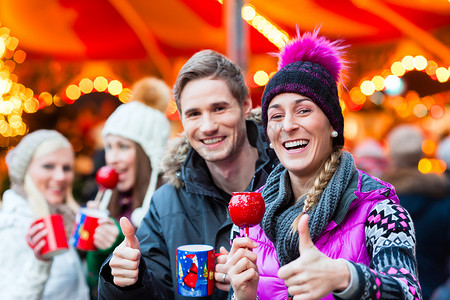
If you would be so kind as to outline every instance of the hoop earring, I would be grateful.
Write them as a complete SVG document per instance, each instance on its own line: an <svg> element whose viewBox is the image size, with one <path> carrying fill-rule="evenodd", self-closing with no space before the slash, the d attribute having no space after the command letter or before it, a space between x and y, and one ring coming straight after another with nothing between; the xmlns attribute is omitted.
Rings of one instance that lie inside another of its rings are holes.
<svg viewBox="0 0 450 300"><path fill-rule="evenodd" d="M270 143L269 146L272 150L273 149L273 145L274 144Z"/></svg>
<svg viewBox="0 0 450 300"><path fill-rule="evenodd" d="M338 136L338 132L335 130L333 130L331 134L332 137L335 138Z"/></svg>

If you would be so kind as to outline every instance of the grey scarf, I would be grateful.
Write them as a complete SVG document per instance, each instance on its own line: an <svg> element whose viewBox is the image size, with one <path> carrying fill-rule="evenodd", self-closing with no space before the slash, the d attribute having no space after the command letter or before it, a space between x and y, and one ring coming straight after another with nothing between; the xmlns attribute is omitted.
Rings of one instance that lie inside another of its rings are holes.
<svg viewBox="0 0 450 300"><path fill-rule="evenodd" d="M59 214L63 216L64 225L66 233L66 237L69 239L72 233L73 228L75 223L76 215L76 214L67 204L64 203L55 205L53 204L49 204L49 209L51 214Z"/></svg>
<svg viewBox="0 0 450 300"><path fill-rule="evenodd" d="M291 235L291 225L296 217L302 212L303 206L303 201L293 204L295 200L293 196L288 172L280 163L271 173L262 192L262 195L266 203L266 212L260 225L268 237L275 245L280 264L282 266L299 257L299 249L298 251L299 240L298 231ZM350 203L342 203L346 201L351 201L355 198L344 197L347 200L342 200L345 192L352 178L357 171L351 154L343 151L340 164L327 186L324 190L317 205L308 212L310 218L308 223L311 236L313 242L319 236L332 219L338 215L345 214L349 207Z"/></svg>

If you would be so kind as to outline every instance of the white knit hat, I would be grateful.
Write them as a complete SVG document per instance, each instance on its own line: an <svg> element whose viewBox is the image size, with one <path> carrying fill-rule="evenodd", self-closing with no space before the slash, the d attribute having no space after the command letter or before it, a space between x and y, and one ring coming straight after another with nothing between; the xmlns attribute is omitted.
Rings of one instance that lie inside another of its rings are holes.
<svg viewBox="0 0 450 300"><path fill-rule="evenodd" d="M140 145L151 161L152 173L149 185L143 204L143 208L145 212L148 208L150 199L153 193L156 188L158 176L161 169L160 162L165 150L170 134L170 124L166 116L158 110L150 107L138 101L132 101L128 103L120 105L110 116L105 123L102 133L103 140L108 135L115 135L123 137L133 141Z"/></svg>
<svg viewBox="0 0 450 300"><path fill-rule="evenodd" d="M120 105L110 116L107 120L102 131L102 137L104 138L108 135L117 135L131 140L139 144L143 149L152 162L152 169L163 155L170 132L170 123L164 114L157 110L137 101L132 101L128 103Z"/></svg>
<svg viewBox="0 0 450 300"><path fill-rule="evenodd" d="M11 182L16 184L23 185L25 176L32 158L36 150L41 144L50 140L55 140L71 149L72 147L68 139L58 132L54 130L49 130L43 129L35 131L24 136L16 147L9 151L6 156L5 160L8 167L8 171Z"/></svg>

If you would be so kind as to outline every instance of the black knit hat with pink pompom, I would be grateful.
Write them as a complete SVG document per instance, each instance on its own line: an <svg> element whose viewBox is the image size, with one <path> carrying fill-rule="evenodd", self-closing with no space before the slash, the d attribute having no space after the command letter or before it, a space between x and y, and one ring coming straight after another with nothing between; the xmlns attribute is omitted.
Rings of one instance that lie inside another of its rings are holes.
<svg viewBox="0 0 450 300"><path fill-rule="evenodd" d="M315 104L319 106L329 120L332 126L338 133L338 135L333 141L333 146L340 146L344 145L344 138L343 134L344 122L341 106L340 107L337 85L341 79L341 73L348 68L344 58L344 50L348 47L342 45L340 40L332 42L324 37L318 37L318 28L311 33L307 32L302 35L297 31L297 37L287 43L277 56L279 59L277 72L270 80L266 86L262 98L262 123L267 133L267 124L268 120L267 109L272 99L276 96L283 93L296 93L310 98Z"/></svg>

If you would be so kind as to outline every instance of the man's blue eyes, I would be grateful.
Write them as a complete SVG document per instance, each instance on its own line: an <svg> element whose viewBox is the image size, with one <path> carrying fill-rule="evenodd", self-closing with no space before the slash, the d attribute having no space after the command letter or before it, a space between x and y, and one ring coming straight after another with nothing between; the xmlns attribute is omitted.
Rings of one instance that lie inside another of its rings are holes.
<svg viewBox="0 0 450 300"><path fill-rule="evenodd" d="M188 117L193 117L201 115L201 112L191 112L185 115ZM214 112L221 111L225 110L227 108L225 107L219 106L221 107L214 107L212 111Z"/></svg>

